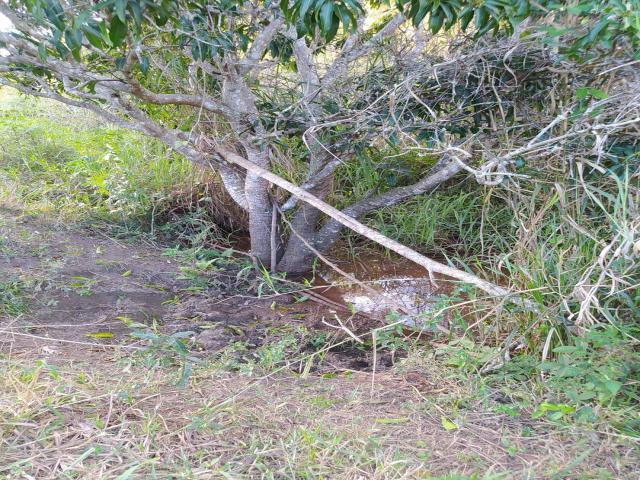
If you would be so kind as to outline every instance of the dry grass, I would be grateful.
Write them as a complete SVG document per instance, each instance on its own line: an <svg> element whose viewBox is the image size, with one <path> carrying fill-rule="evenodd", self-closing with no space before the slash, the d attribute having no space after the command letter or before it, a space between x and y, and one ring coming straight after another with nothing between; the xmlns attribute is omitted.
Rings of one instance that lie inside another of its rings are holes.
<svg viewBox="0 0 640 480"><path fill-rule="evenodd" d="M474 478L631 478L636 452L614 436L560 429L540 421L535 422L494 412L471 388L446 377L438 367L417 369L416 359L395 371L377 375L372 389L370 373L354 372L332 377L301 377L291 374L245 376L225 370L214 361L195 368L187 388L175 388L179 369L168 367L148 369L140 357L120 351L93 349L83 351L44 342L18 353L6 353L0 360L4 374L0 379L0 478L323 478L368 479L429 478L454 472ZM459 426L453 429L443 417Z"/></svg>

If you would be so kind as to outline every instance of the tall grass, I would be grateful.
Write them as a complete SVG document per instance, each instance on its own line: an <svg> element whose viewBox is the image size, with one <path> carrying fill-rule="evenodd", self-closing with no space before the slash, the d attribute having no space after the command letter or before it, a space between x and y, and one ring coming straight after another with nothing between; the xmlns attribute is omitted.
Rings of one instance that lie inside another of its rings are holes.
<svg viewBox="0 0 640 480"><path fill-rule="evenodd" d="M564 169L564 158L544 165L523 166L520 172L529 176L487 188L470 180L441 186L437 191L369 214L364 221L387 235L422 251L506 285L528 297L536 305L533 310L481 301L468 289L461 298L473 306L451 316L448 354L451 365L469 372L487 371L492 362L504 357L486 381L494 387L520 388L523 382L531 382L540 398L537 416L591 423L604 419L626 435L640 436L637 408L640 400L640 155L636 147L603 166L578 159L572 169ZM338 184L338 200L347 203L414 180L417 169L411 170L411 159L404 158L411 175L400 179L381 167L384 162L374 157L342 169ZM356 235L348 234L353 254L364 255L372 246L356 242Z"/></svg>

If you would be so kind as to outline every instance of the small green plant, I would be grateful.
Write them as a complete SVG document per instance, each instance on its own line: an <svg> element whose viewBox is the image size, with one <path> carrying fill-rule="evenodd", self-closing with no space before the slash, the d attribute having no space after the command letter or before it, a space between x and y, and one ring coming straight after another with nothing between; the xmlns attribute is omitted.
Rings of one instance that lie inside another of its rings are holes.
<svg viewBox="0 0 640 480"><path fill-rule="evenodd" d="M386 320L390 325L375 330L375 339L372 335L373 348L381 348L394 353L399 350L407 350L409 347L409 342L403 331L403 324L397 320L399 320L399 316L393 313L386 316Z"/></svg>
<svg viewBox="0 0 640 480"><path fill-rule="evenodd" d="M258 364L267 371L272 370L280 366L287 361L287 357L299 350L299 336L294 332L286 331L278 334L279 338L262 346L257 350Z"/></svg>
<svg viewBox="0 0 640 480"><path fill-rule="evenodd" d="M68 287L73 290L79 295L84 296L89 296L93 294L93 287L97 286L98 280L82 276L73 276L73 281L68 284Z"/></svg>
<svg viewBox="0 0 640 480"><path fill-rule="evenodd" d="M309 340L309 346L315 350L318 350L326 347L330 340L331 334L325 331L318 331L311 335L311 337Z"/></svg>
<svg viewBox="0 0 640 480"><path fill-rule="evenodd" d="M640 399L640 355L635 349L632 341L616 328L612 326L600 326L581 336L572 338L574 344L559 346L553 349L554 359L541 362L540 368L547 376L546 382L551 389L562 393L562 397L568 399L572 405L580 406L597 404L602 406L619 407L635 405Z"/></svg>
<svg viewBox="0 0 640 480"><path fill-rule="evenodd" d="M559 420L565 416L573 413L576 411L575 407L565 404L557 404L546 402L542 402L535 411L532 415L533 418L538 418L546 416L551 420Z"/></svg>
<svg viewBox="0 0 640 480"><path fill-rule="evenodd" d="M134 330L129 336L144 341L148 345L142 352L145 365L150 368L158 366L165 367L176 365L180 365L180 374L176 385L182 387L186 386L193 369L193 366L198 360L191 356L188 348L189 340L195 333L191 331L183 331L174 333L169 335L161 333L158 327L155 323L149 326L141 323L134 322L127 318L121 317L125 324Z"/></svg>
<svg viewBox="0 0 640 480"><path fill-rule="evenodd" d="M0 281L0 313L13 316L21 314L26 312L28 308L25 298L25 282L15 278L14 280Z"/></svg>

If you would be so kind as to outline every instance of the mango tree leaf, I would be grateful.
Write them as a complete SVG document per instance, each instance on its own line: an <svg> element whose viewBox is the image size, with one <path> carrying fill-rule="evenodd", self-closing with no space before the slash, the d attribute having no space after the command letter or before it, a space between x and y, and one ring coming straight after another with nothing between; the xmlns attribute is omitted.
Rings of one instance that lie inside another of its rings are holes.
<svg viewBox="0 0 640 480"><path fill-rule="evenodd" d="M109 37L114 47L117 47L121 45L127 33L127 25L123 22L116 16L112 21L110 25Z"/></svg>

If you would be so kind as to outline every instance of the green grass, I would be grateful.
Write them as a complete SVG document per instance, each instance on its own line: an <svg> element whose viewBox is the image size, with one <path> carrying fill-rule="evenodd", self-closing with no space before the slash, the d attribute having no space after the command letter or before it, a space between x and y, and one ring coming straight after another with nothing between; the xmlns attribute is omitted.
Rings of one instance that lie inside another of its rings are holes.
<svg viewBox="0 0 640 480"><path fill-rule="evenodd" d="M97 367L94 362L103 356L67 361L0 357L3 375L0 379L0 479L33 476L64 478L228 478L307 479L338 478L398 479L402 478L439 479L574 478L613 478L606 469L599 469L616 450L615 437L600 445L576 426L572 433L582 432L585 438L566 443L566 426L561 428L545 417L533 421L504 421L505 404L489 401L486 389L474 382L459 382L444 369L437 358L413 356L403 367L409 372L421 372L442 393L423 393L407 388L401 376L380 376L373 386L367 377L343 375L303 379L281 374L277 377L262 377L253 372L231 375L215 360L194 365L188 383L176 389L182 370L175 362L148 362L116 351L112 360ZM620 457L619 468L633 470L633 459ZM530 413L529 406L513 407L522 418Z"/></svg>
<svg viewBox="0 0 640 480"><path fill-rule="evenodd" d="M60 106L54 103L26 98L4 89L0 105L0 201L25 207L28 212L60 215L67 218L77 218L88 215L100 219L134 225L139 224L148 229L156 209L175 188L187 186L195 181L196 174L192 165L181 157L170 153L160 144L135 133L106 125L85 112Z"/></svg>
<svg viewBox="0 0 640 480"><path fill-rule="evenodd" d="M27 285L23 280L19 279L3 278L0 282L0 314L11 316L15 316L27 312L28 308L26 298Z"/></svg>

